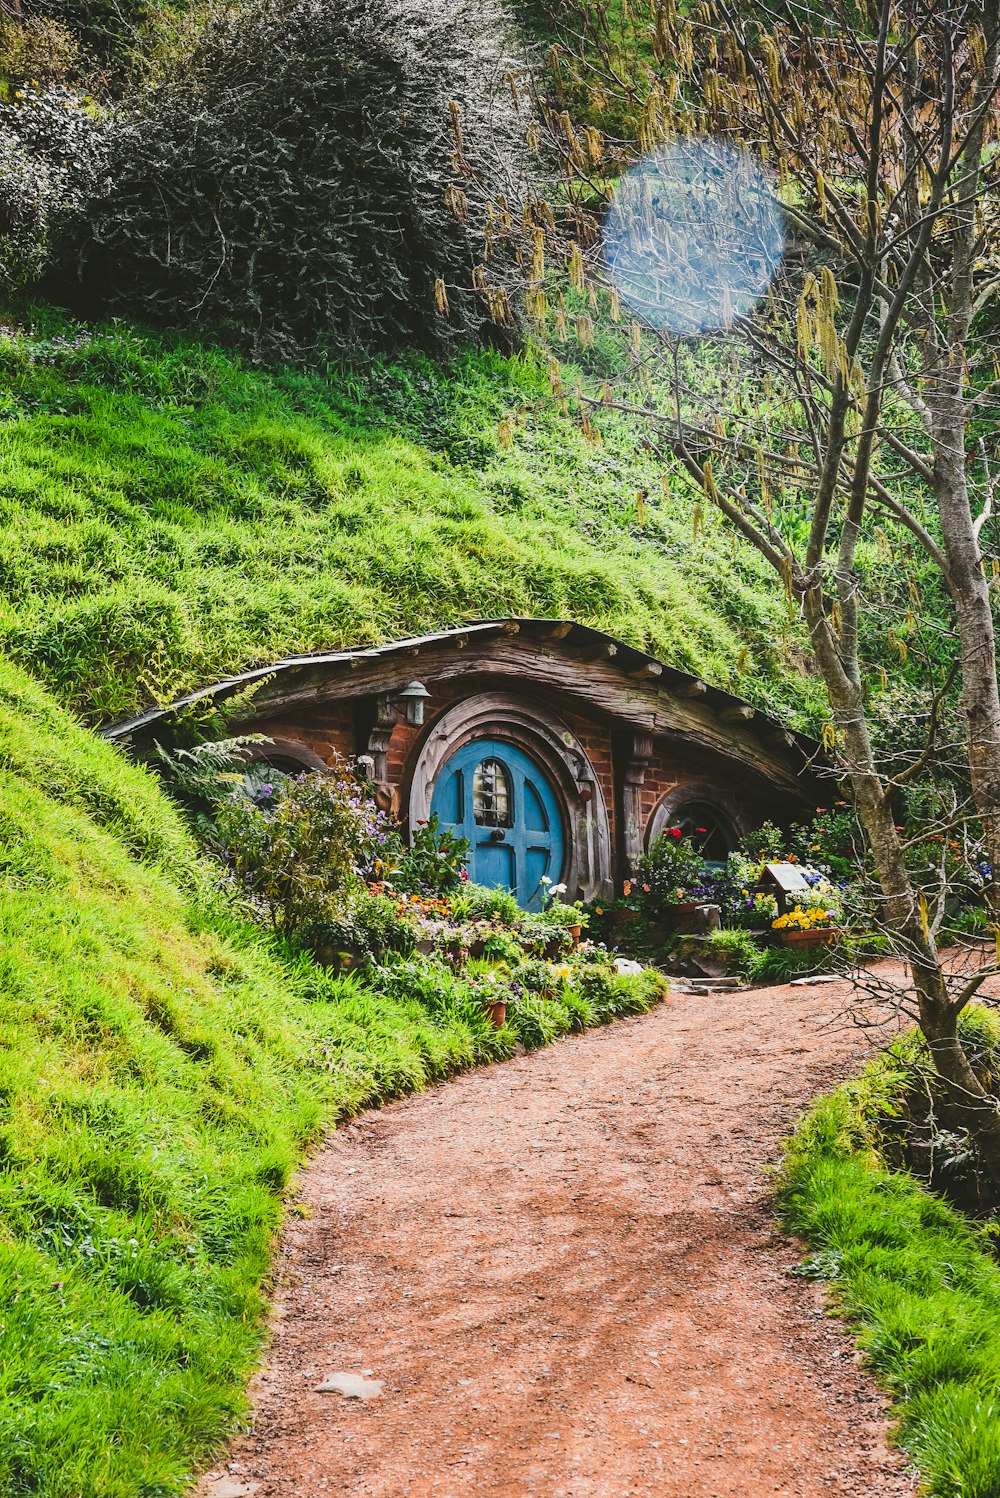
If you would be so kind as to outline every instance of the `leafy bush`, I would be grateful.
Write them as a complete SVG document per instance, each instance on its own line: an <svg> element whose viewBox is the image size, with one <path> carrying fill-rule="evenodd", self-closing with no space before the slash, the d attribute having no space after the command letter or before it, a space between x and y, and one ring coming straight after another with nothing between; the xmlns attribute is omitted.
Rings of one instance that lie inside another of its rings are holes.
<svg viewBox="0 0 1000 1498"><path fill-rule="evenodd" d="M636 877L645 894L648 885L648 907L656 912L686 898L689 887L700 884L704 866L702 856L690 839L683 836L679 828L672 828L656 839L640 860Z"/></svg>
<svg viewBox="0 0 1000 1498"><path fill-rule="evenodd" d="M0 99L0 289L10 290L38 279L52 259L72 254L80 239L82 215L101 178L105 165L106 132L85 99L73 89L60 85L47 88L27 87L10 99Z"/></svg>
<svg viewBox="0 0 1000 1498"><path fill-rule="evenodd" d="M418 828L392 875L393 887L401 892L416 893L447 894L458 888L462 881L471 846L468 840L440 828L436 813L425 826Z"/></svg>
<svg viewBox="0 0 1000 1498"><path fill-rule="evenodd" d="M43 164L36 161L12 135L0 128L0 287L8 292L37 278L42 272L46 258L49 203L51 193L50 176Z"/></svg>
<svg viewBox="0 0 1000 1498"><path fill-rule="evenodd" d="M451 901L452 911L458 920L493 920L511 926L516 926L524 915L514 895L507 890L467 883L457 892Z"/></svg>
<svg viewBox="0 0 1000 1498"><path fill-rule="evenodd" d="M309 774L285 782L272 805L266 808L239 792L220 808L217 821L236 891L281 934L293 934L301 925L337 921L359 892L364 879L376 871L381 850L390 843L392 823L365 794L359 783L342 770L331 775Z"/></svg>
<svg viewBox="0 0 1000 1498"><path fill-rule="evenodd" d="M163 80L116 116L107 190L92 202L84 274L90 293L147 318L223 325L256 348L287 349L322 338L350 343L435 346L479 331L490 319L485 296L473 289L474 268L490 261L489 282L499 284L502 225L494 225L492 257L485 244L487 195L477 181L516 183L525 125L502 78L509 66L507 20L498 0L297 0L290 5L260 0L248 6L218 10L203 27L191 53L176 60Z"/></svg>

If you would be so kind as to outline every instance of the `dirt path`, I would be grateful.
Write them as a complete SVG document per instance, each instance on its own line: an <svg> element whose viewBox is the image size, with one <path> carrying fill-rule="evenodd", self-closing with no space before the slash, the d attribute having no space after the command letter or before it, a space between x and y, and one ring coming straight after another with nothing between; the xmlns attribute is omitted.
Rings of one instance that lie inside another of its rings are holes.
<svg viewBox="0 0 1000 1498"><path fill-rule="evenodd" d="M213 1498L289 1498L507 1495L511 1498L772 1498L896 1498L915 1489L886 1442L883 1402L860 1370L844 1331L822 1314L823 1289L788 1275L802 1248L776 1236L763 1170L800 1108L863 1057L870 1043L837 1020L845 990L830 985L723 996L676 997L658 1011L473 1074L361 1118L338 1133L305 1173L302 1196L312 1215L289 1226L281 1262L273 1345L256 1389L256 1426L198 1491ZM315 1389L325 1376L341 1371L381 1380L382 1394L364 1402Z"/></svg>

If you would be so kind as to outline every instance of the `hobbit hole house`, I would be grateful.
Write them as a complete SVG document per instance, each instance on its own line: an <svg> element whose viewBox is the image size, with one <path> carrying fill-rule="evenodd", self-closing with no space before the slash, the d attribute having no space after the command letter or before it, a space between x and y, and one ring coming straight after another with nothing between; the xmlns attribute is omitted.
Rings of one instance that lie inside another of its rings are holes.
<svg viewBox="0 0 1000 1498"><path fill-rule="evenodd" d="M740 700L594 629L567 621L504 618L377 646L293 657L221 681L175 703L105 727L102 733L141 757L170 736L171 722L197 704L226 706L228 733L264 735L249 756L285 773L324 770L339 757L355 757L371 779L378 802L413 830L433 816L471 841L470 876L479 883L507 886L527 908L539 906L546 879L566 884L571 899L612 896L654 837L675 826L698 837L708 858L722 861L740 837L767 819L784 823L814 808L819 788L813 772L816 746Z"/></svg>

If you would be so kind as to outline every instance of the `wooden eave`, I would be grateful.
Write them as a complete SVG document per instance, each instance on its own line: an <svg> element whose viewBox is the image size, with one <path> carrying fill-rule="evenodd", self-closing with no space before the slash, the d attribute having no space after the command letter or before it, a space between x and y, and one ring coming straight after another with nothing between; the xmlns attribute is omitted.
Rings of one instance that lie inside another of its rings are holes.
<svg viewBox="0 0 1000 1498"><path fill-rule="evenodd" d="M623 726L657 738L682 739L753 767L776 783L802 795L801 775L823 759L819 746L808 736L793 732L744 701L597 629L568 620L507 618L476 623L370 647L286 657L191 692L166 706L151 706L139 715L107 724L97 730L107 739L125 743L150 739L157 725L167 725L171 716L199 703L222 702L257 686L240 721L243 727L328 701L395 692L423 672L435 680L476 675L519 679L526 690L553 689Z"/></svg>

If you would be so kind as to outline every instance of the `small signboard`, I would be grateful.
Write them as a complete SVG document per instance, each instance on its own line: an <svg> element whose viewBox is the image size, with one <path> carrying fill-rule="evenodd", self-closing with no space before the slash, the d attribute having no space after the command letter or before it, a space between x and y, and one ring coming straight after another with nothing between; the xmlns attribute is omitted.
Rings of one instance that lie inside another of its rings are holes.
<svg viewBox="0 0 1000 1498"><path fill-rule="evenodd" d="M780 915L784 914L795 905L797 898L809 891L810 885L799 865L788 862L766 863L757 885L759 892L776 896Z"/></svg>

